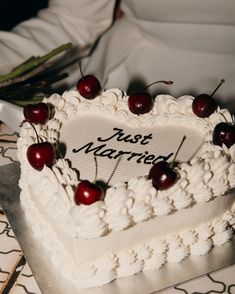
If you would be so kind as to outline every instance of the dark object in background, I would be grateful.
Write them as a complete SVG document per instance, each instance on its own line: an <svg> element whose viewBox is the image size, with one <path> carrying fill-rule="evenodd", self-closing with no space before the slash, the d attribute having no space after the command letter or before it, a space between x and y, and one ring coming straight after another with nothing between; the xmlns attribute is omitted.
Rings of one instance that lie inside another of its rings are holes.
<svg viewBox="0 0 235 294"><path fill-rule="evenodd" d="M45 8L48 6L48 0L0 0L0 30L4 30L6 31L10 30L16 25L21 22L37 15L38 10Z"/></svg>

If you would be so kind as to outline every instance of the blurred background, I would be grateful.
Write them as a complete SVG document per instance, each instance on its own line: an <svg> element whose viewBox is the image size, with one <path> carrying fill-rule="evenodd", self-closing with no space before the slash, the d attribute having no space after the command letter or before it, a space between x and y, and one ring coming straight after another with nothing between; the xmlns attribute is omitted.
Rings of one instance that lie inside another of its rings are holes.
<svg viewBox="0 0 235 294"><path fill-rule="evenodd" d="M47 7L48 3L48 0L1 0L0 3L0 30L2 30L6 31L10 30L16 25L20 22L28 19L36 15L38 11L39 10Z"/></svg>

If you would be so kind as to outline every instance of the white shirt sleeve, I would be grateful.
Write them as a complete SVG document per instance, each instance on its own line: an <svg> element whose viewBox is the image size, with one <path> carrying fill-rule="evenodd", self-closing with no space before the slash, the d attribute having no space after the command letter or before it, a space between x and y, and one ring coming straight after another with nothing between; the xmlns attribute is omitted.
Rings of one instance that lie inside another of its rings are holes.
<svg viewBox="0 0 235 294"><path fill-rule="evenodd" d="M112 24L113 12L116 0L50 0L48 8L40 11L37 17L33 18L18 25L10 32L0 31L0 74L5 72L26 59L34 55L41 55L58 46L67 42L71 42L78 47L80 56L88 53L94 43L101 34Z"/></svg>

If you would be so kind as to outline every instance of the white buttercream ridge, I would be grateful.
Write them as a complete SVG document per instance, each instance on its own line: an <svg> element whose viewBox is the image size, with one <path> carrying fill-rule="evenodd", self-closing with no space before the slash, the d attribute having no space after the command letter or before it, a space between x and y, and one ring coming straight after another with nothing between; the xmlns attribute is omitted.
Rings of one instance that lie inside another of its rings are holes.
<svg viewBox="0 0 235 294"><path fill-rule="evenodd" d="M184 244L187 245L191 245L195 243L198 239L197 234L193 229L187 229L189 230L182 231L180 235L182 239Z"/></svg>
<svg viewBox="0 0 235 294"><path fill-rule="evenodd" d="M198 241L191 245L190 248L190 254L198 256L207 254L211 249L213 245L213 243L211 239L209 238L207 239L198 239Z"/></svg>

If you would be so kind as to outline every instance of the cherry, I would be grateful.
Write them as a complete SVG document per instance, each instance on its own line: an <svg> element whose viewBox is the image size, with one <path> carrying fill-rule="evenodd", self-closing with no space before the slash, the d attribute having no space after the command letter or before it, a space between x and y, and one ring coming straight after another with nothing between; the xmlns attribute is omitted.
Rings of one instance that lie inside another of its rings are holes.
<svg viewBox="0 0 235 294"><path fill-rule="evenodd" d="M150 112L153 106L153 99L151 95L148 92L144 91L139 91L137 92L132 93L134 94L129 95L128 102L128 106L130 111L133 113L138 115ZM151 86L157 83L164 83L168 85L170 85L174 83L171 81L158 81L150 84L143 90L145 90Z"/></svg>
<svg viewBox="0 0 235 294"><path fill-rule="evenodd" d="M37 131L34 125L30 122L28 122L32 127L36 135L37 139L37 143L35 143L29 146L26 153L28 161L33 168L39 171L42 170L45 165L51 168L55 160L56 154L54 147L50 142L42 142L42 140L38 135Z"/></svg>
<svg viewBox="0 0 235 294"><path fill-rule="evenodd" d="M87 99L93 99L97 96L98 96L101 90L101 86L99 81L95 76L91 75L85 75L87 76L83 76L78 82L76 86L77 89L81 96L82 96Z"/></svg>
<svg viewBox="0 0 235 294"><path fill-rule="evenodd" d="M51 143L47 142L42 142L38 143L35 143L29 146L27 150L27 158L31 166L35 169L39 171L42 170L45 165L49 167L52 167L53 164L55 159L55 151L54 147Z"/></svg>
<svg viewBox="0 0 235 294"><path fill-rule="evenodd" d="M165 190L171 187L176 183L178 179L178 175L176 171L172 168L168 162L164 161L160 161L155 164L154 164L150 170L148 177L150 179L152 179L152 185L158 190Z"/></svg>
<svg viewBox="0 0 235 294"><path fill-rule="evenodd" d="M171 164L164 160L158 162L153 165L150 170L148 175L148 179L152 179L152 185L154 186L156 190L164 190L168 189L174 185L177 182L178 178L178 174L176 170L174 168L176 158L186 138L186 136L185 135L182 139L180 144L176 152L172 162Z"/></svg>
<svg viewBox="0 0 235 294"><path fill-rule="evenodd" d="M105 192L108 187L110 181L120 161L120 157L118 160L115 166L113 171L110 176L107 182L105 183L102 181L97 181L98 167L98 165L96 157L94 157L96 167L95 174L95 181L91 182L87 180L82 180L78 185L75 191L75 202L77 205L82 204L86 205L90 205L97 201L101 200L104 198Z"/></svg>
<svg viewBox="0 0 235 294"><path fill-rule="evenodd" d="M30 104L25 106L23 110L24 115L26 120L27 121L31 123L40 124L45 124L48 120L50 117L50 108L48 104L41 102L37 104Z"/></svg>
<svg viewBox="0 0 235 294"><path fill-rule="evenodd" d="M228 122L221 122L215 126L213 133L213 143L216 145L222 146L222 144L225 144L229 149L235 142L235 125L227 123Z"/></svg>
<svg viewBox="0 0 235 294"><path fill-rule="evenodd" d="M152 109L153 105L153 99L151 95L149 93L145 92L136 92L132 94L131 94L128 99L128 104L129 110L133 113L138 115L141 114L147 113Z"/></svg>
<svg viewBox="0 0 235 294"><path fill-rule="evenodd" d="M89 205L93 204L93 203L102 199L104 195L104 191L102 187L98 185L87 180L84 180L79 183L75 192L75 200L76 204L80 204Z"/></svg>
<svg viewBox="0 0 235 294"><path fill-rule="evenodd" d="M194 98L192 105L193 112L199 117L203 118L208 117L213 113L214 113L217 108L217 104L213 97L207 94L201 94Z"/></svg>
<svg viewBox="0 0 235 294"><path fill-rule="evenodd" d="M196 115L201 118L209 117L211 114L215 112L218 106L218 105L213 96L220 87L225 81L223 78L220 82L220 83L216 88L211 95L207 94L201 94L195 97L192 104L192 109L195 115Z"/></svg>

